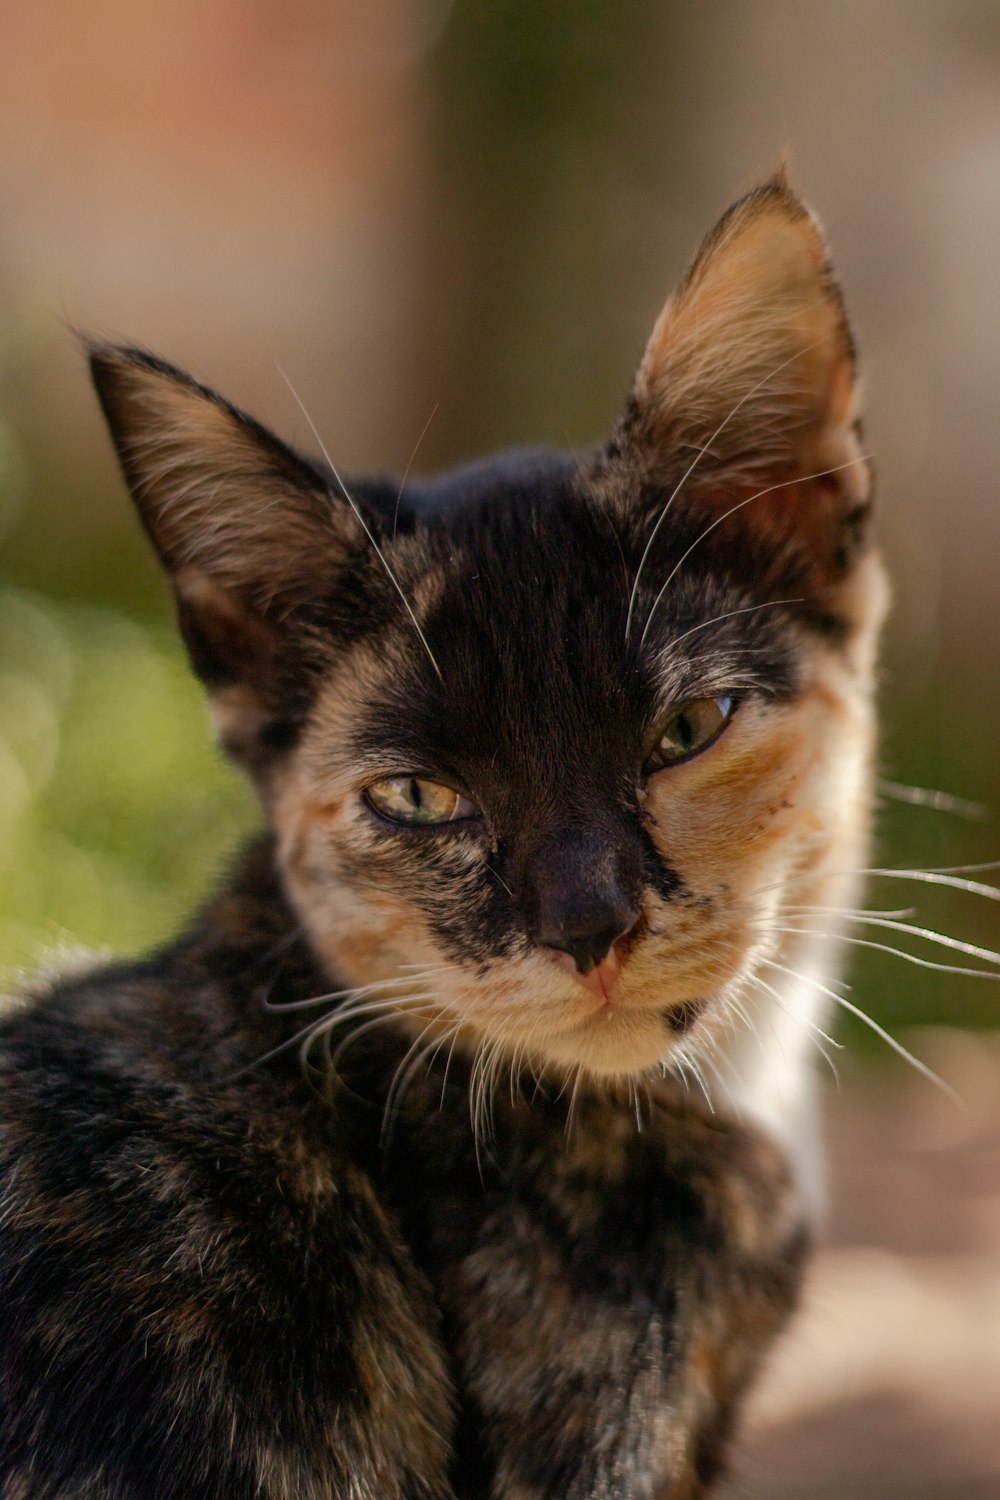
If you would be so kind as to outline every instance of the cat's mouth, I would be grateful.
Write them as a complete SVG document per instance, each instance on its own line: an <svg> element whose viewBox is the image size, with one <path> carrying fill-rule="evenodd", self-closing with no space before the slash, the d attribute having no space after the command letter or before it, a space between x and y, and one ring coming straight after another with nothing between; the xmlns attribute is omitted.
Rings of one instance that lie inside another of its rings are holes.
<svg viewBox="0 0 1000 1500"><path fill-rule="evenodd" d="M592 993L598 1001L597 1010L615 1006L614 989L622 967L622 956L616 943L598 964L582 974L569 953L554 952L552 956L576 981Z"/></svg>
<svg viewBox="0 0 1000 1500"><path fill-rule="evenodd" d="M683 1044L709 1012L712 1002L709 997L696 995L664 1004L631 1004L623 997L606 1004L602 1001L589 1007L587 1013L565 1030L546 1037L541 1049L550 1061L572 1068L581 1066L593 1076L615 1077L638 1076L666 1063L675 1047Z"/></svg>
<svg viewBox="0 0 1000 1500"><path fill-rule="evenodd" d="M678 1037L686 1035L701 1020L708 1010L711 1002L707 997L695 997L685 1000L672 1002L664 1006L639 1005L623 1003L617 996L603 998L588 1011L581 1024L586 1024L601 1016L618 1016L624 1018L655 1015L662 1018L671 1034Z"/></svg>
<svg viewBox="0 0 1000 1500"><path fill-rule="evenodd" d="M702 995L680 998L664 1004L636 1003L636 996L628 994L630 987L621 983L623 973L640 933L647 931L648 923L641 918L633 930L614 942L601 961L585 972L580 972L571 954L548 949L549 957L574 979L592 998L581 1024L592 1023L596 1018L616 1016L627 1017L658 1014L673 1038L687 1035L709 1008L710 1000Z"/></svg>

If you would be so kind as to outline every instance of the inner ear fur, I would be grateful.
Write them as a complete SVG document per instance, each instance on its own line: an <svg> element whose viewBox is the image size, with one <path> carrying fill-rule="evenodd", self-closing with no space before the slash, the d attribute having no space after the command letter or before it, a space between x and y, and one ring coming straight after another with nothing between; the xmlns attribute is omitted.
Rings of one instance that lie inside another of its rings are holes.
<svg viewBox="0 0 1000 1500"><path fill-rule="evenodd" d="M131 494L156 550L174 585L181 628L196 670L212 691L224 741L239 754L269 735L277 743L295 714L303 673L293 669L292 619L333 584L339 564L358 538L359 524L347 505L334 500L320 472L247 415L181 371L143 350L96 344L87 348L92 376Z"/></svg>
<svg viewBox="0 0 1000 1500"><path fill-rule="evenodd" d="M860 445L860 404L854 344L818 221L780 175L732 206L706 239L681 287L662 310L640 364L626 421L626 440L645 474L673 486L683 481L684 494L720 511L746 500L738 524L774 548L793 542L808 551L823 582L842 572L861 538L869 504L872 478Z"/></svg>

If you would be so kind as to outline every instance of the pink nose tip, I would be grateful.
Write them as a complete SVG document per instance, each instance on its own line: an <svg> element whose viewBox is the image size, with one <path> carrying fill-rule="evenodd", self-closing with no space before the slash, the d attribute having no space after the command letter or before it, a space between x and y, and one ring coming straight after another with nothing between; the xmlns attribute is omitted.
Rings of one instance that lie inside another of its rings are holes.
<svg viewBox="0 0 1000 1500"><path fill-rule="evenodd" d="M610 991L621 970L621 961L616 945L612 945L600 963L585 973L580 973L572 956L567 953L556 951L553 956L579 983L604 1000L610 1001Z"/></svg>

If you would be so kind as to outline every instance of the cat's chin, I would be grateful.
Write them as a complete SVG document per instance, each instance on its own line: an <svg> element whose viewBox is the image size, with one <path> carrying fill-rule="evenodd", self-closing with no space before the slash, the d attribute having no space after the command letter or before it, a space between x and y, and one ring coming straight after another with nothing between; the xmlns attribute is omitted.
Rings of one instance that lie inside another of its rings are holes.
<svg viewBox="0 0 1000 1500"><path fill-rule="evenodd" d="M624 1012L620 1010L601 1009L566 1031L549 1036L536 1045L546 1060L563 1068L583 1069L592 1076L610 1079L636 1077L667 1064L678 1043L680 1031L688 1029L658 1010ZM692 1004L692 1019L701 1009L701 1002L697 1002L697 1011Z"/></svg>

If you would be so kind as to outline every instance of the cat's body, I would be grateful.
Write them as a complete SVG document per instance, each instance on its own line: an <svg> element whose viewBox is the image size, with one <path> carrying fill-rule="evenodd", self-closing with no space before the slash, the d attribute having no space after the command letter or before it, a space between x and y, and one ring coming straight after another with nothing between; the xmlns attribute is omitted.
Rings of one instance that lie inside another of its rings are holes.
<svg viewBox="0 0 1000 1500"><path fill-rule="evenodd" d="M692 1495L715 1471L735 1401L794 1300L803 1249L802 1223L779 1151L661 1089L643 1101L641 1134L629 1104L578 1098L568 1131L569 1098L498 1090L489 1138L476 1147L469 1116L469 1062L460 1056L420 1074L383 1133L383 1102L409 1042L376 1030L345 1049L335 1101L316 1096L292 1048L265 1068L251 1066L299 1025L302 1016L265 1010L323 989L270 873L273 851L265 845L250 854L231 890L180 945L149 963L79 981L54 998L10 1054L14 1067L7 1108L19 1125L5 1292L16 1339L7 1347L8 1496L361 1497Z"/></svg>
<svg viewBox="0 0 1000 1500"><path fill-rule="evenodd" d="M14 1015L3 1039L5 1492L25 1500L130 1500L134 1497L457 1497L678 1500L708 1493L739 1396L795 1301L815 1169L807 1049L830 972L828 946L795 913L846 904L865 845L872 744L872 665L885 590L865 539L869 479L857 445L853 350L815 225L782 183L772 183L730 212L655 330L628 407L609 444L581 459L529 454L476 466L402 496L388 484L344 485L168 366L134 350L95 349L93 371L132 491L177 591L182 629L228 750L252 772L272 829L180 942L144 962L67 982ZM677 1080L710 1069L704 1099Z"/></svg>

